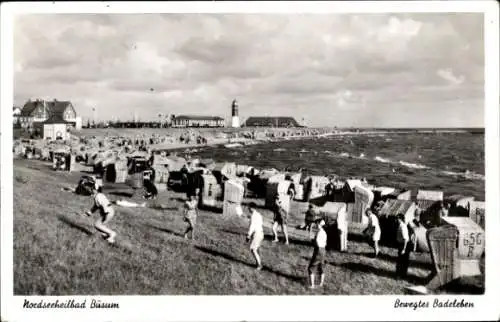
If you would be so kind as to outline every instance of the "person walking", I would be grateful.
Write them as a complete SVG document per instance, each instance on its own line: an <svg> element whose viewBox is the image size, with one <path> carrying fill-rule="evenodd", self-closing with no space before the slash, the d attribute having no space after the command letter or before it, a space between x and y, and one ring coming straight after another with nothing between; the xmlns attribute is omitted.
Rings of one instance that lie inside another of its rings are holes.
<svg viewBox="0 0 500 322"><path fill-rule="evenodd" d="M262 265L260 256L258 251L262 242L264 238L263 225L263 218L261 214L256 210L256 204L253 202L251 202L248 207L250 215L250 224L247 236L247 242L250 242L250 250L255 260L257 265L256 269L261 270L263 266Z"/></svg>
<svg viewBox="0 0 500 322"><path fill-rule="evenodd" d="M189 199L185 202L185 209L184 220L188 225L185 231L184 236L185 239L188 239L189 236L192 241L194 238L194 231L196 223L197 217L197 203L196 196L194 195L190 195Z"/></svg>
<svg viewBox="0 0 500 322"><path fill-rule="evenodd" d="M318 219L316 223L318 228L318 230L313 240L314 249L308 268L309 279L310 285L308 286L312 289L316 288L315 287L315 272L317 271L320 276L320 280L319 287L323 287L325 276L323 266L325 258L327 239L327 235L324 229L325 221L322 219Z"/></svg>
<svg viewBox="0 0 500 322"><path fill-rule="evenodd" d="M272 229L274 237L273 242L279 242L277 229L280 225L285 238L285 244L288 245L289 241L287 229L287 221L288 211L283 203L280 199L279 194L276 194L274 204L273 210L274 214L273 223Z"/></svg>
<svg viewBox="0 0 500 322"><path fill-rule="evenodd" d="M347 252L348 232L347 207L347 204L345 204L345 205L341 207L337 215L337 227L339 234L340 243L339 248L340 252Z"/></svg>
<svg viewBox="0 0 500 322"><path fill-rule="evenodd" d="M374 250L374 257L377 257L379 253L379 243L381 235L381 230L378 217L373 212L369 207L365 212L368 218L368 225L364 232L364 234L368 236L369 238L369 242L373 248Z"/></svg>
<svg viewBox="0 0 500 322"><path fill-rule="evenodd" d="M108 243L114 243L117 233L108 227L106 226L111 220L114 217L115 211L111 203L107 197L102 193L102 188L94 184L91 189L92 189L92 197L94 201L94 205L90 210L85 212L87 216L91 217L93 213L99 210L100 216L95 223L94 226L102 235Z"/></svg>
<svg viewBox="0 0 500 322"><path fill-rule="evenodd" d="M406 277L409 264L409 259L411 250L410 239L408 228L407 224L405 222L405 218L403 214L397 214L398 225L397 234L398 252L398 256L396 266L396 275L400 278Z"/></svg>

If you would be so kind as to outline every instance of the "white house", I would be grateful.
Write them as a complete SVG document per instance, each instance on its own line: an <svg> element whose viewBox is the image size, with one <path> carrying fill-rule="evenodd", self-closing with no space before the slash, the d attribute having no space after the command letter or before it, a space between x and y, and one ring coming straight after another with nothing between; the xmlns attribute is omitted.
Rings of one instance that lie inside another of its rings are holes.
<svg viewBox="0 0 500 322"><path fill-rule="evenodd" d="M55 116L48 120L43 123L43 139L46 140L57 140L55 139L70 140L70 134L68 126L69 122Z"/></svg>

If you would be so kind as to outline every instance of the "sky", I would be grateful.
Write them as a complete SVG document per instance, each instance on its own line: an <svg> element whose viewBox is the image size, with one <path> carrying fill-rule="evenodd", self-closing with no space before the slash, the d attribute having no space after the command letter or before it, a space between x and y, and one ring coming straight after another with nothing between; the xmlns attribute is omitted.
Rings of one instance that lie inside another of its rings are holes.
<svg viewBox="0 0 500 322"><path fill-rule="evenodd" d="M484 127L484 60L483 15L472 13L329 14L28 14L16 16L14 23L14 104L21 107L30 98L69 100L83 119L112 120L132 120L135 114L140 120L157 120L160 115L175 114L217 115L229 119L232 99L238 99L241 119L251 116L292 116L310 126L407 127Z"/></svg>

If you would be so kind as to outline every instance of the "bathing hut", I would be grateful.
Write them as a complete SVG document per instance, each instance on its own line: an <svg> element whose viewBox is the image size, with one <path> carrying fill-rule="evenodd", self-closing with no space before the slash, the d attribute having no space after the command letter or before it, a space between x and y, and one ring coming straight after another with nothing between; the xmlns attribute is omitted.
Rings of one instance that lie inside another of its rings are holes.
<svg viewBox="0 0 500 322"><path fill-rule="evenodd" d="M129 174L127 178L126 183L133 188L137 189L138 188L142 188L144 183L144 173L148 168L148 160L143 157L136 156L128 158L128 174Z"/></svg>
<svg viewBox="0 0 500 322"><path fill-rule="evenodd" d="M443 201L443 197L444 195L442 191L419 190L418 190L417 197L416 199L419 200L424 200L439 201Z"/></svg>
<svg viewBox="0 0 500 322"><path fill-rule="evenodd" d="M354 203L355 199L354 187L355 188L356 186L360 186L362 185L362 181L357 179L348 179L350 180L346 180L342 189L342 202L350 203Z"/></svg>
<svg viewBox="0 0 500 322"><path fill-rule="evenodd" d="M372 206L374 199L374 195L371 189L367 188L360 184L353 187L354 193L354 203L351 208L352 210L348 212L348 221L354 223L364 223L367 219L365 215L365 211Z"/></svg>
<svg viewBox="0 0 500 322"><path fill-rule="evenodd" d="M229 162L225 162L220 169L221 174L225 176L226 177L235 177L236 175L236 163Z"/></svg>
<svg viewBox="0 0 500 322"><path fill-rule="evenodd" d="M411 200L412 192L411 190L397 190L394 194L398 200Z"/></svg>
<svg viewBox="0 0 500 322"><path fill-rule="evenodd" d="M68 152L64 150L56 150L53 154L53 162L52 160L54 170L67 171L75 171L75 164L76 166L75 156Z"/></svg>
<svg viewBox="0 0 500 322"><path fill-rule="evenodd" d="M304 186L303 191L304 201L308 201L322 197L326 196L326 187L330 180L325 176L308 176L304 181Z"/></svg>
<svg viewBox="0 0 500 322"><path fill-rule="evenodd" d="M203 167L211 171L216 168L216 162L212 159L203 159L199 160L198 166Z"/></svg>
<svg viewBox="0 0 500 322"><path fill-rule="evenodd" d="M282 201L285 199L289 199L287 193L289 186L290 188L291 181L285 180L282 180L278 181L271 181L267 183L266 190L265 207L271 210L274 205L275 201L275 196L278 195Z"/></svg>
<svg viewBox="0 0 500 322"><path fill-rule="evenodd" d="M483 201L471 201L470 203L469 216L472 220L484 229L485 219L485 202Z"/></svg>
<svg viewBox="0 0 500 322"><path fill-rule="evenodd" d="M326 224L329 225L333 223L337 220L337 215L341 208L346 206L346 203L340 202L326 202L323 206L318 208L319 213L321 217L325 219Z"/></svg>
<svg viewBox="0 0 500 322"><path fill-rule="evenodd" d="M403 214L405 218L405 224L413 221L415 215L416 205L413 201L392 199L387 199L383 206L379 211L379 219L382 232L382 238L392 244L396 242L396 237L398 225L397 216L399 214Z"/></svg>
<svg viewBox="0 0 500 322"><path fill-rule="evenodd" d="M461 195L456 194L445 198L444 202L449 204L450 206L450 215L452 216L469 217L470 211L470 204L476 199L473 197L469 197Z"/></svg>
<svg viewBox="0 0 500 322"><path fill-rule="evenodd" d="M280 173L274 169L270 170L262 170L257 176L251 177L251 181L248 186L249 190L251 190L258 197L266 197L267 182L280 181L284 180L284 174Z"/></svg>
<svg viewBox="0 0 500 322"><path fill-rule="evenodd" d="M107 165L106 167L105 176L105 180L108 182L119 183L123 183L126 181L128 173L127 160L122 158L118 159L118 157L114 162Z"/></svg>
<svg viewBox="0 0 500 322"><path fill-rule="evenodd" d="M411 200L411 190L399 189L388 187L377 187L373 189L374 197L374 203L376 203L381 200L384 201L388 199L409 200Z"/></svg>
<svg viewBox="0 0 500 322"><path fill-rule="evenodd" d="M477 276L485 273L481 266L481 259L484 255L485 249L485 237L484 230L469 218L457 217L447 217L444 219L445 225L430 229L427 233L427 238L429 243L433 267L433 271L429 278L426 288L430 290L435 290L452 281L467 276Z"/></svg>
<svg viewBox="0 0 500 322"><path fill-rule="evenodd" d="M201 174L202 184L202 190L200 191L199 206L200 208L213 207L218 207L218 200L222 194L221 188L217 181L216 177L210 174Z"/></svg>
<svg viewBox="0 0 500 322"><path fill-rule="evenodd" d="M165 161L166 163L164 164L168 165L168 168L170 172L179 172L185 165L187 166L187 160L181 157L172 156L168 156Z"/></svg>
<svg viewBox="0 0 500 322"><path fill-rule="evenodd" d="M169 174L168 163L167 165L163 164L156 164L152 166L154 173L154 183L157 184L168 184Z"/></svg>
<svg viewBox="0 0 500 322"><path fill-rule="evenodd" d="M223 214L233 216L233 215L242 216L243 212L241 205L243 201L244 195L244 187L242 183L239 179L233 178L225 182L224 191Z"/></svg>
<svg viewBox="0 0 500 322"><path fill-rule="evenodd" d="M236 164L236 176L245 176L249 171L251 167L247 165Z"/></svg>

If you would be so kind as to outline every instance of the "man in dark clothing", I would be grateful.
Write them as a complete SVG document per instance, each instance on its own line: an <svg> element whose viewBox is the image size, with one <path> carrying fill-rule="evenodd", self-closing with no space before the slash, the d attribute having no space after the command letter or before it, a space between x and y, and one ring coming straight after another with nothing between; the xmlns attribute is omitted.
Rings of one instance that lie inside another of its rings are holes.
<svg viewBox="0 0 500 322"><path fill-rule="evenodd" d="M144 197L146 199L156 199L158 195L158 191L157 188L152 180L148 179L145 179L144 182L144 187L146 191L146 193Z"/></svg>
<svg viewBox="0 0 500 322"><path fill-rule="evenodd" d="M408 269L409 263L409 259L412 248L410 244L410 238L407 224L405 222L405 218L403 214L397 214L398 224L397 235L398 251L398 255L396 267L396 273L398 277L402 278L406 277Z"/></svg>

